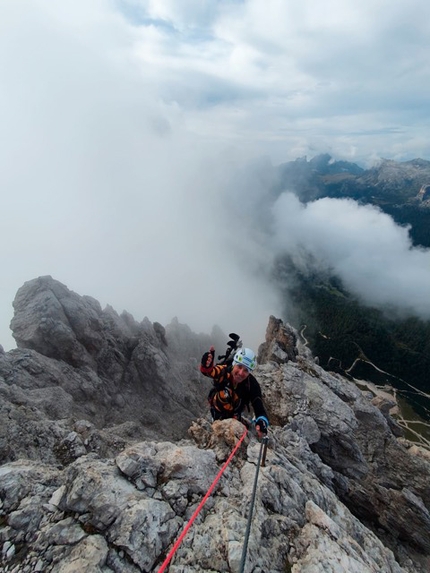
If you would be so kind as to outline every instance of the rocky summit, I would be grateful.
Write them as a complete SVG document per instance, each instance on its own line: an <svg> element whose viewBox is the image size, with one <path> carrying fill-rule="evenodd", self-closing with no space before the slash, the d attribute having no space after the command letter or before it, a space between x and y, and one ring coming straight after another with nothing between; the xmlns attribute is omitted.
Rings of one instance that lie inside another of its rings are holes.
<svg viewBox="0 0 430 573"><path fill-rule="evenodd" d="M171 573L208 572L277 573L427 573L430 569L430 453L406 440L390 412L392 404L338 374L323 370L293 328L270 316L266 336L259 350L259 365L255 374L262 388L271 424L265 465L257 466L263 448L251 429L243 439L245 427L235 419L211 423L205 401L211 383L198 372L199 358L211 343L222 354L228 339L216 327L211 335L197 335L176 320L165 326L145 319L138 324L129 313L118 314L110 307L103 309L94 298L78 295L50 277L41 277L25 283L16 295L11 326L18 349L0 353L0 570L4 572L107 573L136 573L158 571L184 528L193 521L166 568ZM243 552L251 507L252 511L247 552ZM228 457L242 438L234 456Z"/></svg>

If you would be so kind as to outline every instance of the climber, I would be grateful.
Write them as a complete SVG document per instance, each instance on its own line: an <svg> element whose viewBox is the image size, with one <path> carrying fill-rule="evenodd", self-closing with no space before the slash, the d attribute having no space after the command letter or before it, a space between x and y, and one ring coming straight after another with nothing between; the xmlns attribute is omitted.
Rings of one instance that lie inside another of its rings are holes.
<svg viewBox="0 0 430 573"><path fill-rule="evenodd" d="M245 424L247 423L242 417L243 410L251 404L255 415L255 427L259 438L266 434L269 424L262 398L261 388L258 382L251 373L257 365L255 353L248 348L240 348L236 351L232 363L221 364L215 365L215 350L212 345L210 350L204 354L201 361L200 370L203 374L213 380L213 386L208 397L213 420L235 418Z"/></svg>

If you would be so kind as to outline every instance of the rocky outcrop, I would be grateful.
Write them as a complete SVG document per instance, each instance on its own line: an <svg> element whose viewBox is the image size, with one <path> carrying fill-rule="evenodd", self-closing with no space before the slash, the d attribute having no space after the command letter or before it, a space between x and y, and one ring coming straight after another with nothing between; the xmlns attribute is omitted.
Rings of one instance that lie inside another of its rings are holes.
<svg viewBox="0 0 430 573"><path fill-rule="evenodd" d="M424 206L430 206L430 184L424 184L418 193L416 198L418 202Z"/></svg>
<svg viewBox="0 0 430 573"><path fill-rule="evenodd" d="M269 416L275 423L293 430L305 438L311 449L328 466L333 470L335 478L330 485L352 512L366 522L384 529L386 533L407 540L426 554L430 554L429 532L430 488L428 482L430 468L425 456L412 455L401 441L397 439L387 418L354 384L338 375L333 375L323 370L317 365L299 360L298 364L290 364L280 367L269 364L262 368L260 379L269 407ZM409 495L412 483L413 496Z"/></svg>
<svg viewBox="0 0 430 573"><path fill-rule="evenodd" d="M157 571L173 544L201 502L245 428L236 420L209 422L205 405L206 388L197 368L199 356L221 334L215 330L212 337L197 336L176 320L166 327L146 321L137 324L129 314L118 315L111 309L102 310L94 300L74 294L48 276L25 284L15 302L14 330L20 348L0 355L0 530L2 571L129 573ZM260 469L245 569L246 573L327 573L426 573L430 568L430 461L427 453L394 434L389 411L372 403L372 396L339 374L325 372L298 343L294 329L271 316L261 355L262 361L255 374L262 387L271 424L265 466ZM169 569L170 573L239 571L260 445L250 430L176 552Z"/></svg>
<svg viewBox="0 0 430 573"><path fill-rule="evenodd" d="M268 325L266 331L266 339L264 343L259 346L258 353L258 363L261 364L271 361L279 363L283 363L289 360L295 361L298 355L297 340L297 332L289 325L283 324L282 320L278 319L274 316L270 316Z"/></svg>
<svg viewBox="0 0 430 573"><path fill-rule="evenodd" d="M361 176L358 180L361 185L366 186L374 186L377 192L391 194L398 193L405 198L411 198L415 196L422 185L429 184L430 178L430 162L422 159L415 159L403 162L398 162L391 160L383 159L378 165L365 172Z"/></svg>
<svg viewBox="0 0 430 573"><path fill-rule="evenodd" d="M399 162L392 160L382 159L375 165L369 169L364 170L354 163L333 160L328 154L317 156L308 161L305 157L283 164L275 168L275 179L274 190L275 194L279 194L287 188L293 191L303 202L313 201L323 197L350 197L368 203L376 203L384 210L384 206L393 201L397 204L406 203L415 198L422 187L430 184L430 162L422 159L417 158L409 161Z"/></svg>
<svg viewBox="0 0 430 573"><path fill-rule="evenodd" d="M208 382L200 380L195 359L214 342L220 344L221 335L218 331L215 338L196 334L176 320L165 327L145 319L139 324L127 313L117 314L110 306L102 310L98 302L90 297L78 295L51 277L41 277L26 283L18 292L14 302L15 315L10 326L19 348L0 355L0 461L7 461L25 457L53 462L57 449L55 445L72 431L76 421L86 418L98 430L107 427L117 427L121 437L162 437L175 438L185 435L191 420L205 411ZM96 442L104 441L99 431Z"/></svg>
<svg viewBox="0 0 430 573"><path fill-rule="evenodd" d="M125 448L114 460L85 454L62 470L27 460L4 465L0 472L0 492L5 523L1 529L3 544L3 571L11 571L19 564L20 570L63 571L141 572L157 570L172 545L208 490L220 469L214 449L227 451L233 446L225 441L225 435L240 435L244 428L235 420L219 422L226 432L212 431L203 419L194 423L194 433L199 441L212 440L213 449L202 449L189 440L179 443L144 441ZM383 571L389 573L425 571L426 561L423 555L400 552L398 557L367 527L347 509L334 492L335 473L312 452L306 439L292 429L276 427L272 433L265 466L260 472L245 571L281 572L290 569L294 572L329 571L355 573ZM195 523L175 554L170 571L238 571L260 445L251 437L223 475Z"/></svg>

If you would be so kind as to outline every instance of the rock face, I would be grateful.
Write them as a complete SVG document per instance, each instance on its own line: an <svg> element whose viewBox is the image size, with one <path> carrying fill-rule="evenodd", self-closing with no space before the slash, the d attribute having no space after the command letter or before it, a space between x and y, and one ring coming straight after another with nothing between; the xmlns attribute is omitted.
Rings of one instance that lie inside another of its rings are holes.
<svg viewBox="0 0 430 573"><path fill-rule="evenodd" d="M286 188L292 189L304 202L327 196L335 197L350 196L361 200L365 198L372 202L375 198L378 204L378 197L390 202L390 197L398 202L406 202L414 199L422 188L430 184L430 162L419 158L408 161L400 162L384 159L372 168L364 170L354 163L333 160L327 153L315 157L308 161L306 157L301 158L281 165L277 168L279 181L278 187L279 191Z"/></svg>
<svg viewBox="0 0 430 573"><path fill-rule="evenodd" d="M201 414L205 410L206 394L196 368L196 359L213 341L208 337L197 336L186 326L174 321L167 328L146 319L139 324L126 312L120 316L110 307L102 310L98 302L90 297L78 295L50 277L41 277L26 283L18 292L14 302L15 313L11 326L18 349L0 356L0 392L14 404L14 416L21 420L24 410L33 422L28 429L30 443L36 436L53 433L47 428L47 433L40 429L48 423L33 408L41 410L49 420L87 419L98 428L120 425L127 421L145 429L147 435L171 437L186 434L190 419ZM3 460L22 454L19 450L6 455L4 444L0 454ZM9 433L7 443L14 442L15 436ZM159 415L163 411L169 424Z"/></svg>
<svg viewBox="0 0 430 573"><path fill-rule="evenodd" d="M282 321L273 316L270 316L268 325L266 331L266 341L259 347L258 354L258 364L270 361L278 363L283 363L289 360L295 361L298 353L297 342L297 335L294 329L288 325L284 325Z"/></svg>
<svg viewBox="0 0 430 573"><path fill-rule="evenodd" d="M102 308L92 298L79 296L48 276L26 283L16 296L13 330L20 349L0 354L1 419L0 424L0 571L45 572L133 573L157 571L174 543L204 497L245 428L236 419L210 423L205 404L206 386L197 369L198 359L209 344L224 344L218 331L211 337L198 336L176 321L166 327L146 320L137 324L131 316ZM424 573L430 571L430 465L428 453L395 436L388 411L342 376L324 371L315 363L307 348L299 347L294 329L271 316L256 375L262 387L271 424L265 467L260 468L245 568L245 573L344 573ZM239 572L260 446L251 430L223 473L171 561L169 573Z"/></svg>
<svg viewBox="0 0 430 573"><path fill-rule="evenodd" d="M423 184L416 198L417 202L428 207L429 205L430 207L430 184Z"/></svg>
<svg viewBox="0 0 430 573"><path fill-rule="evenodd" d="M429 183L430 173L430 162L420 159L416 159L399 163L395 161L383 159L378 166L374 167L362 175L360 181L361 185L374 185L379 191L392 193L397 191L405 196L414 197L417 193L421 186Z"/></svg>

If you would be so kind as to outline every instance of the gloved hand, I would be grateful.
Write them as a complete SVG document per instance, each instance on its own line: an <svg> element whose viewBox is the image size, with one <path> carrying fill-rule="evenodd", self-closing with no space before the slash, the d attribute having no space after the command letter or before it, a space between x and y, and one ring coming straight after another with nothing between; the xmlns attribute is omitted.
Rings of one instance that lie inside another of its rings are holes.
<svg viewBox="0 0 430 573"><path fill-rule="evenodd" d="M267 434L269 423L266 417L262 416L259 416L255 421L255 427L257 434L259 438Z"/></svg>
<svg viewBox="0 0 430 573"><path fill-rule="evenodd" d="M209 351L204 353L201 361L201 365L206 369L211 369L214 363L215 351L215 347L211 346Z"/></svg>

